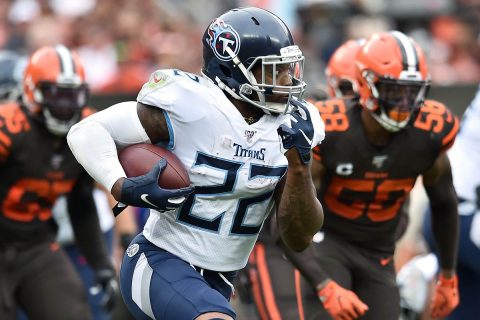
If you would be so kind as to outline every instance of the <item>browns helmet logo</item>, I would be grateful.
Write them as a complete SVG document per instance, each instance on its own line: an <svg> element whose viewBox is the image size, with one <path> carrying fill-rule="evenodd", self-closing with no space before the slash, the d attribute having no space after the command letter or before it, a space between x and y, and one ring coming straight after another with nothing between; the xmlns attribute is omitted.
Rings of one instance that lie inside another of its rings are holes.
<svg viewBox="0 0 480 320"><path fill-rule="evenodd" d="M214 53L217 58L223 61L229 61L234 58L231 56L236 56L238 54L240 47L240 39L238 34L236 30L230 25L219 19L215 19L210 25L208 30L208 34L209 38L205 39L212 49ZM228 52L230 49L233 55Z"/></svg>

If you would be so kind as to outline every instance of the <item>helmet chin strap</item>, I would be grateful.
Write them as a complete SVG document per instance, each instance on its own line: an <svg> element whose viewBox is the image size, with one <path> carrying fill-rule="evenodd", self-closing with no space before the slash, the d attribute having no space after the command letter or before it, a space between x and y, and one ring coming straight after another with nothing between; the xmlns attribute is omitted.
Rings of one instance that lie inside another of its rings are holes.
<svg viewBox="0 0 480 320"><path fill-rule="evenodd" d="M375 120L385 129L390 132L397 132L401 130L406 126L410 119L410 117L405 120L401 122L396 122L396 124L393 123L393 120L389 119L387 115L385 114L383 110L379 110L381 111L381 115L379 115L372 111L370 113Z"/></svg>

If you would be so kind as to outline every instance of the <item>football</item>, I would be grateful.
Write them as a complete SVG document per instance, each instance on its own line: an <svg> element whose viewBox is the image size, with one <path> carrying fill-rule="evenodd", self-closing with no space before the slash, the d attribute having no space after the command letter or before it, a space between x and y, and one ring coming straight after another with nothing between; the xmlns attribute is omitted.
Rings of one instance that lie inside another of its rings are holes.
<svg viewBox="0 0 480 320"><path fill-rule="evenodd" d="M182 162L180 160L176 155L167 149L156 145L142 143L128 146L121 150L118 155L121 164L128 178L129 177L134 177L146 174L157 162L163 158L167 161L167 166L161 174L159 178L159 186L166 189L175 189L187 187L190 185L190 181L188 173Z"/></svg>

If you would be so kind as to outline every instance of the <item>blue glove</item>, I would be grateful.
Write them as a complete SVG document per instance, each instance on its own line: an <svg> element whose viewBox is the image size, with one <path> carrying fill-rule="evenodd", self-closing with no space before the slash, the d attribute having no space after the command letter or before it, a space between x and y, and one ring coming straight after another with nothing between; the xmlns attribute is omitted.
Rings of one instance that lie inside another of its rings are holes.
<svg viewBox="0 0 480 320"><path fill-rule="evenodd" d="M161 173L166 167L167 163L165 159L160 159L147 174L136 177L126 178L122 187L121 194L121 198L120 202L126 205L130 205L138 207L150 208L160 211L167 211L175 209L181 206L188 197L188 196L194 192L194 187L189 187L172 190L161 188L158 184L158 180Z"/></svg>
<svg viewBox="0 0 480 320"><path fill-rule="evenodd" d="M295 109L290 115L291 123L291 127L285 123L281 124L277 131L280 136L281 137L284 149L296 148L304 165L310 162L312 142L314 135L314 129L311 117L307 107L307 102L304 100L299 100L293 97L289 102Z"/></svg>

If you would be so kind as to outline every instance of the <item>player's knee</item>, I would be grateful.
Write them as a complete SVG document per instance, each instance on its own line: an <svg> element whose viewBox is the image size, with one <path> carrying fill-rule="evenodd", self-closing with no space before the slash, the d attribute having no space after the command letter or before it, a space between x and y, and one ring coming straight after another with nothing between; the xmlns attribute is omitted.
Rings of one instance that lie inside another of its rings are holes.
<svg viewBox="0 0 480 320"><path fill-rule="evenodd" d="M208 312L210 313L205 313L194 319L197 320L232 320L234 319L230 316L226 314L218 312Z"/></svg>

